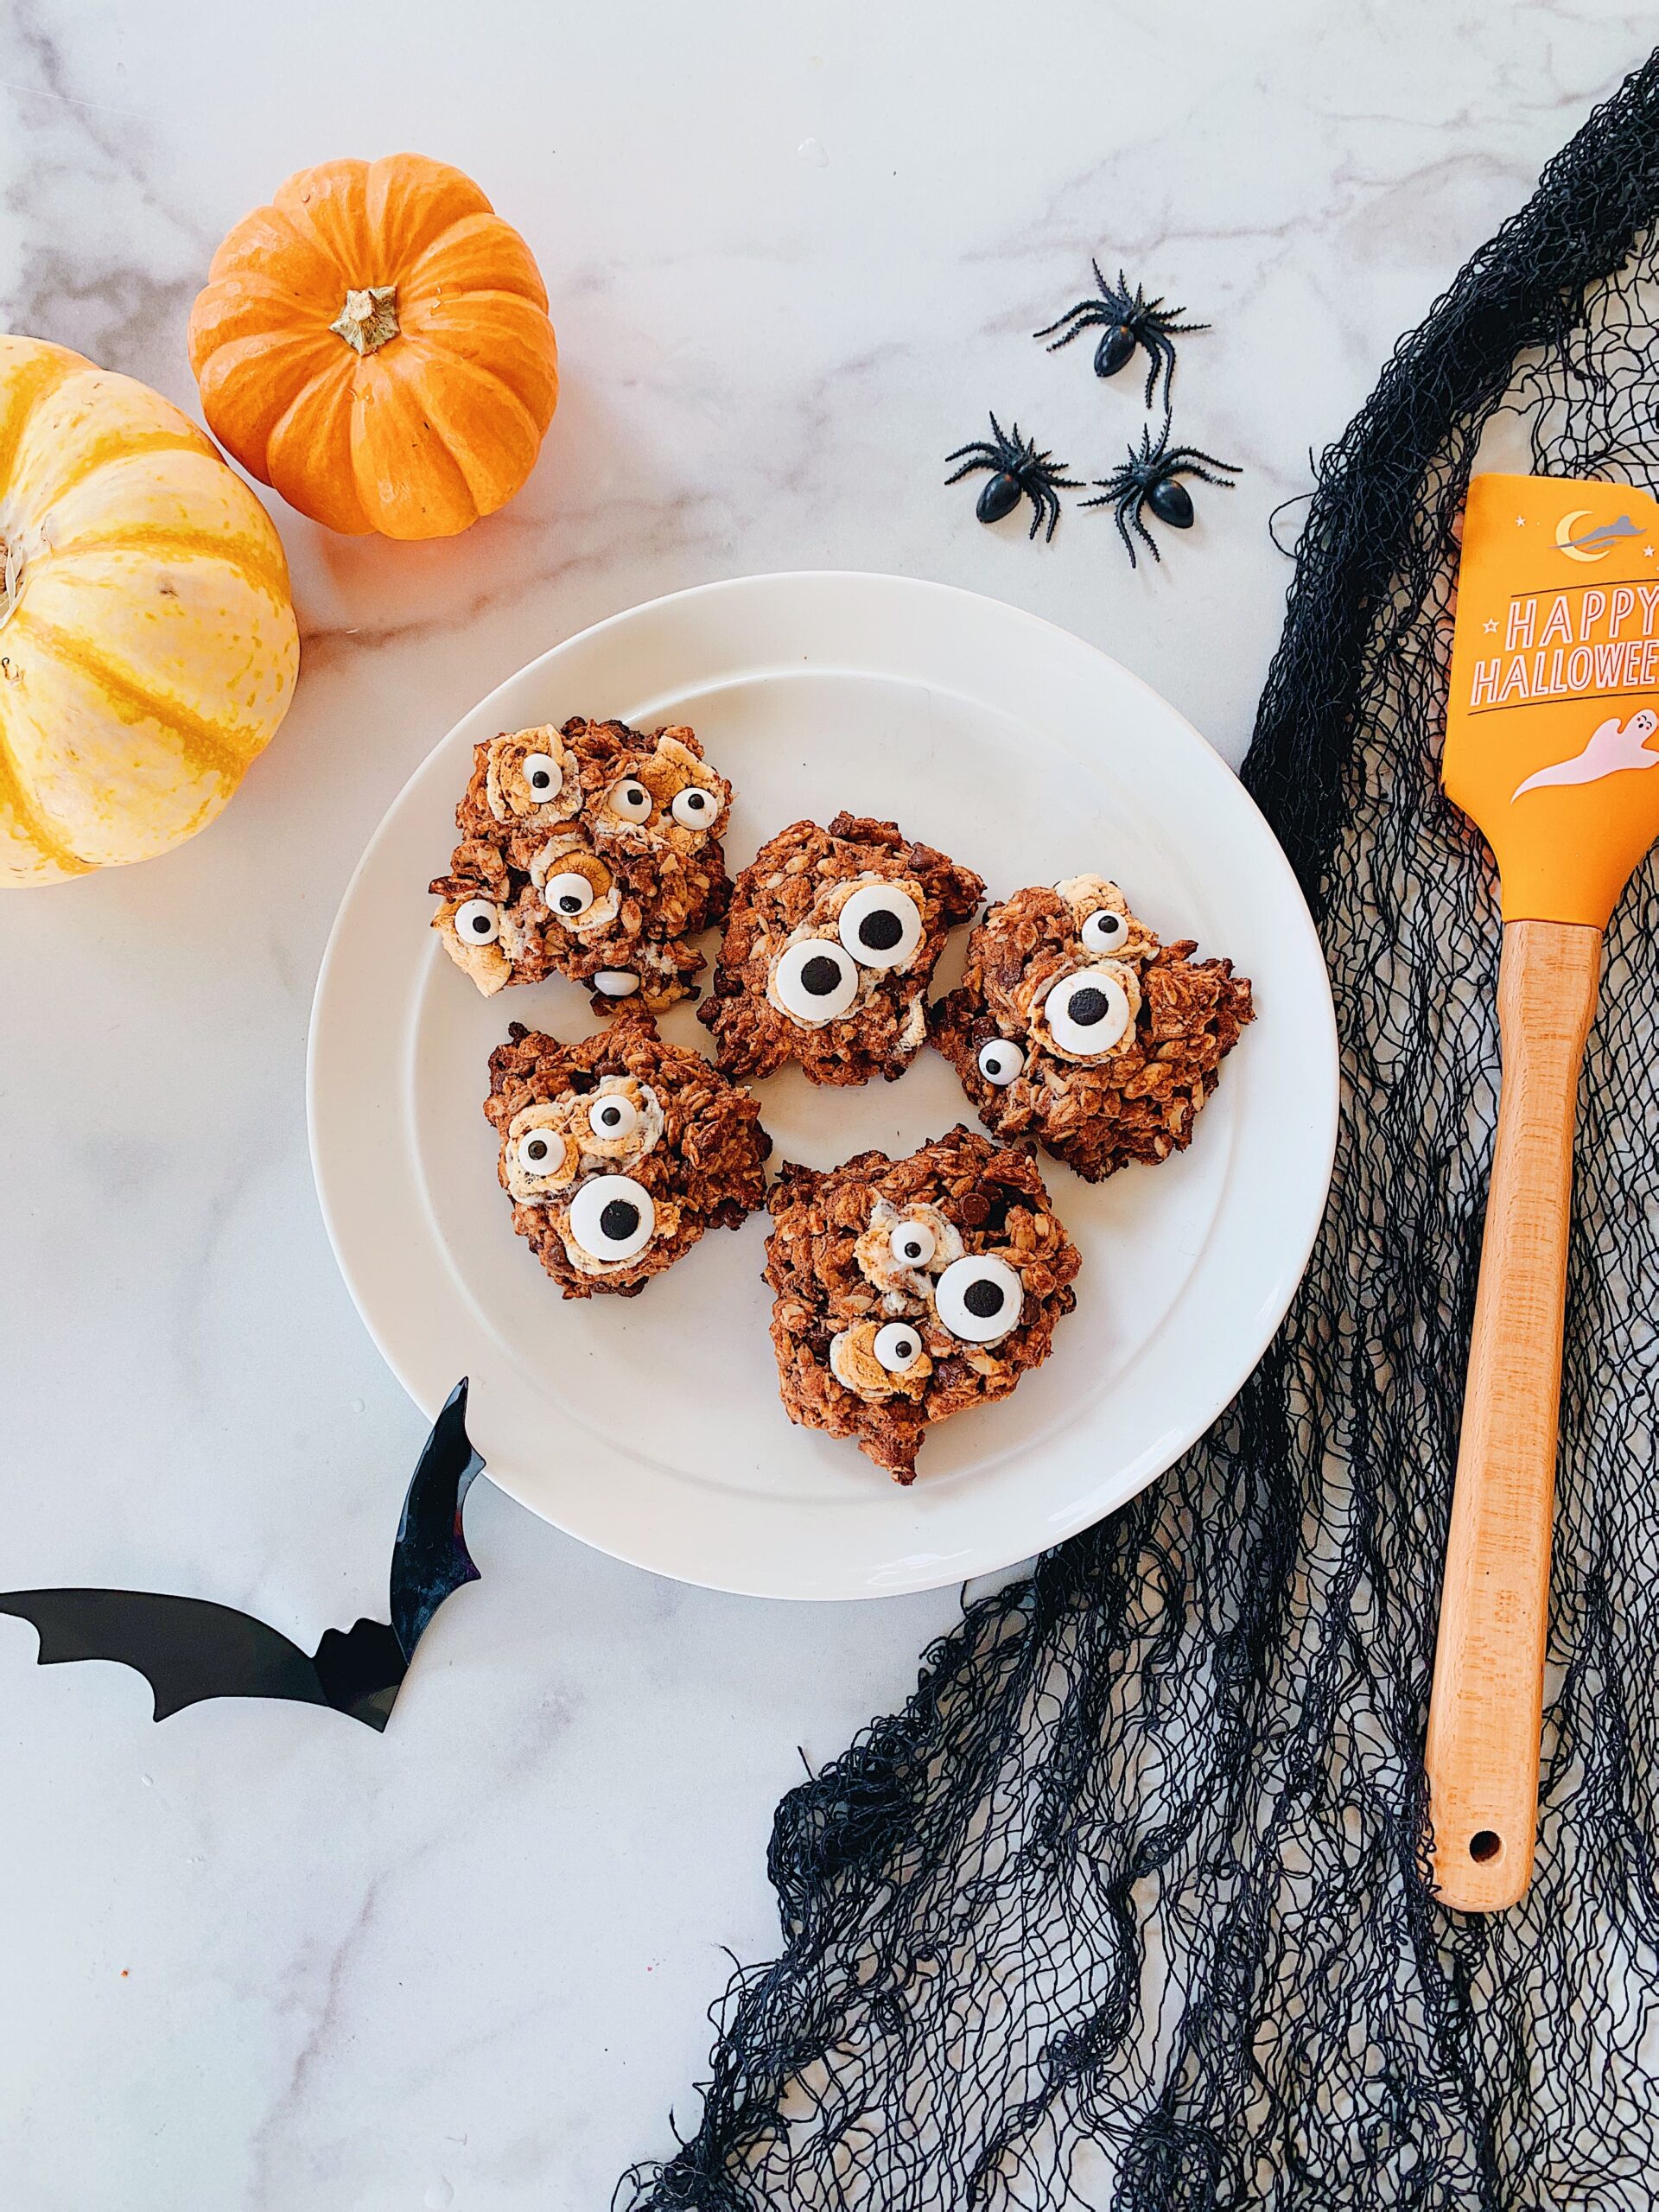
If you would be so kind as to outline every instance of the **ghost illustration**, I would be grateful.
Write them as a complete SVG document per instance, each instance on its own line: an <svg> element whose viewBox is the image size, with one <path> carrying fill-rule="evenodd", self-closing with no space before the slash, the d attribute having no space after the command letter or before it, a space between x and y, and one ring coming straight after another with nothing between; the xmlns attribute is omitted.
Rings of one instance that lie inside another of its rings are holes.
<svg viewBox="0 0 1659 2212"><path fill-rule="evenodd" d="M1516 786L1512 799L1540 787L1589 784L1626 770L1647 769L1659 765L1659 753L1648 749L1648 741L1659 728L1659 716L1649 709L1638 710L1622 728L1616 715L1599 724L1580 753L1535 772Z"/></svg>

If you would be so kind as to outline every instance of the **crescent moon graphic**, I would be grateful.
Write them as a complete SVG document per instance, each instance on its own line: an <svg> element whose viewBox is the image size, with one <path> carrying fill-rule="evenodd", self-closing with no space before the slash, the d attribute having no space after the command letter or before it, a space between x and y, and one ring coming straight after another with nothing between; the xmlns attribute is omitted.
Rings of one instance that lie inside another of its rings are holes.
<svg viewBox="0 0 1659 2212"><path fill-rule="evenodd" d="M1586 551L1575 547L1569 541L1574 524L1588 516L1589 510L1578 510L1562 516L1557 525L1554 542L1557 549L1567 557L1576 562L1594 563L1606 556L1612 549L1609 546L1604 546L1597 551Z"/></svg>

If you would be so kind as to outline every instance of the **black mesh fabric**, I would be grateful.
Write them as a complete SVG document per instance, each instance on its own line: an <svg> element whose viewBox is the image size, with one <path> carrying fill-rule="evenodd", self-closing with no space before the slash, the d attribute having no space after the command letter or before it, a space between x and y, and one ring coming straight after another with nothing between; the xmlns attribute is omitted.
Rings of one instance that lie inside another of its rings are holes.
<svg viewBox="0 0 1659 2212"><path fill-rule="evenodd" d="M1319 919L1336 995L1345 1080L1335 1185L1307 1277L1278 1339L1223 1421L1158 1484L988 1598L927 1655L916 1696L779 1806L770 1854L785 1948L728 1990L697 2133L618 2188L629 2206L817 2212L1397 2207L1604 2212L1659 2202L1659 1901L1656 1901L1659 1503L1653 1479L1659 1205L1653 1168L1659 879L1644 866L1616 913L1580 1105L1538 1871L1522 1906L1485 1920L1444 1911L1425 1888L1421 1745L1496 1096L1497 919L1490 861L1437 785L1455 519L1473 459L1652 485L1659 459L1649 302L1659 270L1659 56L1600 109L1390 362L1370 402L1323 462L1245 776L1292 855Z"/></svg>

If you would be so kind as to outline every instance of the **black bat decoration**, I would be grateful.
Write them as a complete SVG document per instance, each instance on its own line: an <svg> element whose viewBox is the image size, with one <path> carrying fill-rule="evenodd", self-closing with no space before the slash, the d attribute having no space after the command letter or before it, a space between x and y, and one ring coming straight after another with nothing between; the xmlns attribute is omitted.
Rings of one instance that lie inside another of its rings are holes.
<svg viewBox="0 0 1659 2212"><path fill-rule="evenodd" d="M0 1592L0 1611L29 1621L38 1631L41 1666L102 1658L132 1667L149 1681L157 1722L195 1703L218 1697L274 1698L329 1707L380 1732L385 1729L417 1644L442 1600L480 1574L466 1547L461 1516L467 1492L485 1464L466 1433L467 1381L463 1377L447 1400L428 1438L405 1495L390 1568L390 1624L360 1618L348 1631L327 1629L310 1657L279 1631L241 1611L203 1599L145 1592L74 1588Z"/></svg>

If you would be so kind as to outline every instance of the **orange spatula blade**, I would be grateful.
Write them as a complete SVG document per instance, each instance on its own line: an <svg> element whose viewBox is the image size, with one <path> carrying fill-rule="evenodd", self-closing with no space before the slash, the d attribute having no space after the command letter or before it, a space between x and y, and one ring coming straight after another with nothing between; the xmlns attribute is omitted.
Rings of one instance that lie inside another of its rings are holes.
<svg viewBox="0 0 1659 2212"><path fill-rule="evenodd" d="M1499 863L1504 921L1545 919L1604 927L1630 874L1659 835L1659 508L1649 495L1618 484L1490 474L1472 479L1467 501L1443 772L1446 791L1484 832Z"/></svg>

